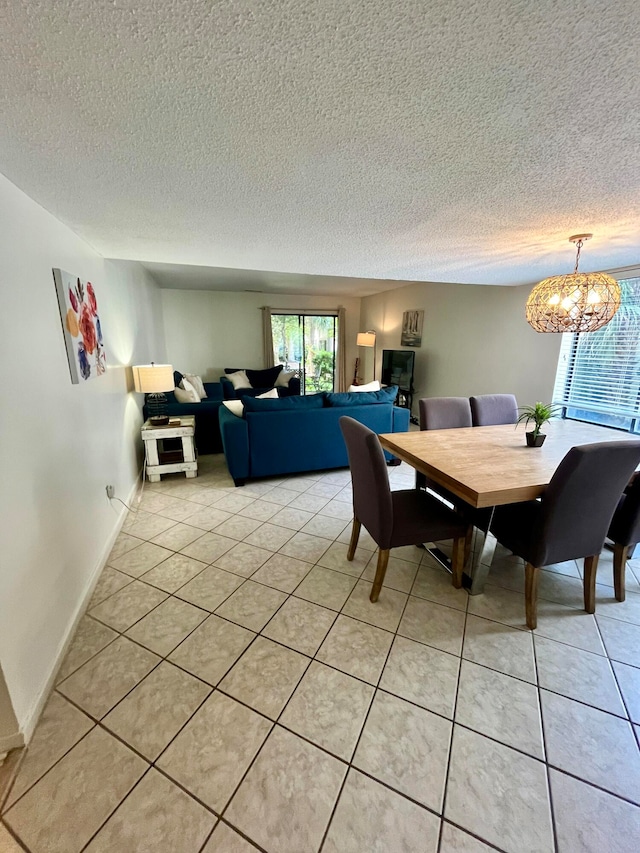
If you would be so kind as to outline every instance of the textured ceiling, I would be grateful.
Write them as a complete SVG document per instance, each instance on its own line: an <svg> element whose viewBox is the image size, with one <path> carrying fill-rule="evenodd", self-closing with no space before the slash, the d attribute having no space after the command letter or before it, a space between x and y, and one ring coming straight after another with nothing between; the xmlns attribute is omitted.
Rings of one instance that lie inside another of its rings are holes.
<svg viewBox="0 0 640 853"><path fill-rule="evenodd" d="M593 231L596 237L583 250L583 269L612 268L640 263L640 83L640 4L635 0L431 0L308 0L102 0L13 0L0 6L0 171L107 256L155 262L367 278L519 284L573 269L573 248L566 240L574 232Z"/></svg>

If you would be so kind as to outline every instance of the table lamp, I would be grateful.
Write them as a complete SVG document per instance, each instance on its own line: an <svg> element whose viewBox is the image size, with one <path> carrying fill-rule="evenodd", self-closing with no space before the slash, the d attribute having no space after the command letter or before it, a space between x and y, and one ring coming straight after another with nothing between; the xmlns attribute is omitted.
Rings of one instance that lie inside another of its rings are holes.
<svg viewBox="0 0 640 853"><path fill-rule="evenodd" d="M147 403L149 414L149 421L152 426L168 425L169 417L166 410L167 398L164 392L174 389L173 366L168 364L157 364L153 363L146 365L137 365L132 367L135 391L148 394Z"/></svg>

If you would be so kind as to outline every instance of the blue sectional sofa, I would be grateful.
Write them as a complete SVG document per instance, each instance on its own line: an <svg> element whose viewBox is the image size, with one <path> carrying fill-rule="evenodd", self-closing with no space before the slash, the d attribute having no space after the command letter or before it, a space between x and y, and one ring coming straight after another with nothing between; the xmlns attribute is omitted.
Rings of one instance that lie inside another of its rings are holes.
<svg viewBox="0 0 640 853"><path fill-rule="evenodd" d="M294 396L277 399L257 399L244 396L244 416L238 416L224 406L220 407L219 414L222 443L229 471L237 486L244 485L246 479L349 466L347 455L339 424L340 416L349 415L379 433L408 431L410 410L393 405L397 391L396 387L370 393L334 394L325 392L299 397Z"/></svg>
<svg viewBox="0 0 640 853"><path fill-rule="evenodd" d="M222 444L218 412L222 405L223 391L220 383L203 383L208 398L196 403L179 403L172 391L166 392L167 401L167 414L171 417L177 417L187 415L195 415L195 445L199 454L218 453L222 451ZM174 371L174 381L176 388L182 379L182 373ZM143 407L143 415L146 421L149 415L146 401Z"/></svg>

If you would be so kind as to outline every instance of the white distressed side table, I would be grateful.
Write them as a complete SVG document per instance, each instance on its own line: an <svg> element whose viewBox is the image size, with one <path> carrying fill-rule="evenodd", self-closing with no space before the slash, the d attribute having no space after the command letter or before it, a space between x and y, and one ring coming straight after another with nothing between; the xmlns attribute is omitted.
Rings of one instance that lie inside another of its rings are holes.
<svg viewBox="0 0 640 853"><path fill-rule="evenodd" d="M143 426L141 432L145 447L147 477L150 482L160 482L162 474L185 472L186 478L195 478L197 474L197 462L194 443L195 421L195 416L184 416L179 419L179 424L172 423L162 426L152 426L147 420ZM182 443L182 451L164 451L163 440L180 438Z"/></svg>

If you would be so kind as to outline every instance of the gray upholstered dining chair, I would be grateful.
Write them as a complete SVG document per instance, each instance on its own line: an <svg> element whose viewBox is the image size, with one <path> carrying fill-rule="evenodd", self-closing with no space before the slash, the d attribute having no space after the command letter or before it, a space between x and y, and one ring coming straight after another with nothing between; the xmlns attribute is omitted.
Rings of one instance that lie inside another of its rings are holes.
<svg viewBox="0 0 640 853"><path fill-rule="evenodd" d="M640 474L638 474L631 485L626 489L619 501L606 537L614 543L614 566L613 570L614 578L615 598L619 601L625 601L625 577L626 563L632 549L640 540Z"/></svg>
<svg viewBox="0 0 640 853"><path fill-rule="evenodd" d="M515 424L518 418L518 409L516 397L511 394L495 394L491 395L472 396L469 401L471 409L473 426L485 426L507 424Z"/></svg>
<svg viewBox="0 0 640 853"><path fill-rule="evenodd" d="M391 548L407 545L415 545L429 541L454 540L452 563L454 586L461 587L467 523L440 501L424 492L414 489L391 491L384 454L377 435L366 426L347 416L342 416L339 422L346 446L352 480L354 517L347 559L353 561L362 525L367 530L379 548L376 572L370 596L372 602L377 602L384 579Z"/></svg>
<svg viewBox="0 0 640 853"><path fill-rule="evenodd" d="M540 568L550 564L584 557L584 609L591 614L595 611L595 583L598 560L618 500L640 461L640 441L590 443L572 448L561 461L541 499L497 507L490 529L501 544L525 560L526 623L531 630L537 626L537 587Z"/></svg>
<svg viewBox="0 0 640 853"><path fill-rule="evenodd" d="M469 399L465 397L432 397L419 399L419 414L420 430L436 430L471 427L472 423L471 409ZM435 491L442 493L444 497L454 503L453 496L427 481L426 475L416 470L415 488L431 488Z"/></svg>
<svg viewBox="0 0 640 853"><path fill-rule="evenodd" d="M419 399L420 430L433 430L472 427L472 417L469 399L465 397L432 397Z"/></svg>

